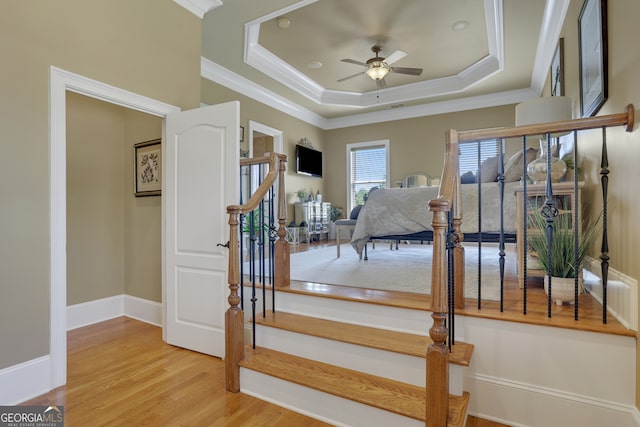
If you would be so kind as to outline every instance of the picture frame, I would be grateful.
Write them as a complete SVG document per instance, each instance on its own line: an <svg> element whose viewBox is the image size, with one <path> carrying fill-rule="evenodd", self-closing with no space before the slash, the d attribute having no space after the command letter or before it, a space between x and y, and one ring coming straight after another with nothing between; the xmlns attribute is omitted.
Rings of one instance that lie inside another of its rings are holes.
<svg viewBox="0 0 640 427"><path fill-rule="evenodd" d="M134 197L157 196L161 195L162 176L162 160L161 139L156 139L139 143L134 145Z"/></svg>
<svg viewBox="0 0 640 427"><path fill-rule="evenodd" d="M239 137L240 142L244 142L244 127L242 126L240 126Z"/></svg>
<svg viewBox="0 0 640 427"><path fill-rule="evenodd" d="M551 88L551 96L564 96L565 92L564 85L564 39L560 37L551 64L550 80Z"/></svg>
<svg viewBox="0 0 640 427"><path fill-rule="evenodd" d="M578 21L580 93L580 99L581 117L589 117L595 115L608 98L608 52L607 29L607 0L585 0Z"/></svg>

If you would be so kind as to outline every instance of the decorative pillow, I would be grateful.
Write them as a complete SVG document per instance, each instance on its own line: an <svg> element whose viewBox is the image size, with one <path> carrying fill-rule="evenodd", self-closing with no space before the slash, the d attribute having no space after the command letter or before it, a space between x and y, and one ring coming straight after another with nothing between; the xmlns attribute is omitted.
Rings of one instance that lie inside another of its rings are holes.
<svg viewBox="0 0 640 427"><path fill-rule="evenodd" d="M497 180L498 174L498 168L499 158L496 156L487 159L483 161L480 167L479 174L477 175L481 182L493 182Z"/></svg>
<svg viewBox="0 0 640 427"><path fill-rule="evenodd" d="M475 183L476 179L475 180L475 175L470 171L467 172L461 175L461 184L466 184Z"/></svg>
<svg viewBox="0 0 640 427"><path fill-rule="evenodd" d="M358 205L354 207L351 212L349 218L353 220L357 219L357 218L362 207L362 205Z"/></svg>
<svg viewBox="0 0 640 427"><path fill-rule="evenodd" d="M522 151L520 150L509 158L505 165L505 182L512 182L520 180L522 176L523 167L522 160ZM528 148L526 151L526 159L525 161L527 165L532 161L535 160L538 154L538 149L534 148Z"/></svg>

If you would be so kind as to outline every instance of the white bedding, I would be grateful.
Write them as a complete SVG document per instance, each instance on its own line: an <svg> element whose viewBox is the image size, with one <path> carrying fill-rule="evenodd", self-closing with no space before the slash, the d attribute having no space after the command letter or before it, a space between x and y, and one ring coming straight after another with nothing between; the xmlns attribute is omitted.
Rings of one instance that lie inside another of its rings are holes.
<svg viewBox="0 0 640 427"><path fill-rule="evenodd" d="M433 216L428 207L429 200L437 198L438 187L423 187L421 188L402 188L380 189L371 193L366 203L360 211L351 242L355 250L360 254L368 240L372 237L391 235L405 235L428 230L432 230L431 224ZM481 232L486 233L496 233L500 231L499 183L495 182L481 184L482 204L482 223ZM463 214L462 233L478 233L478 184L462 184ZM517 224L515 195L514 190L519 182L505 183L504 196L504 232L509 233L515 233Z"/></svg>

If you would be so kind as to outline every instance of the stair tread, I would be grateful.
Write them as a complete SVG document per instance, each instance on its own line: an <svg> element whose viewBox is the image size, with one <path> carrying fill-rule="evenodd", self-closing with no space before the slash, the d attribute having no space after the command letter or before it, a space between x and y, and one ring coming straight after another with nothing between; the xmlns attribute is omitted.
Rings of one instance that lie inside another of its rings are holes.
<svg viewBox="0 0 640 427"><path fill-rule="evenodd" d="M407 333L345 323L284 312L269 313L264 316L256 316L256 323L261 325L268 326L313 336L389 351L412 356L426 358L427 347L433 341L428 337ZM452 348L449 362L463 366L469 366L474 347L472 344L457 342Z"/></svg>
<svg viewBox="0 0 640 427"><path fill-rule="evenodd" d="M425 417L425 389L420 387L328 364L299 357L269 349L259 347L252 349L249 345L245 352L245 359L239 363L245 368L317 390L405 416L424 421ZM449 426L462 426L467 409L469 395L466 391L462 396L449 396Z"/></svg>

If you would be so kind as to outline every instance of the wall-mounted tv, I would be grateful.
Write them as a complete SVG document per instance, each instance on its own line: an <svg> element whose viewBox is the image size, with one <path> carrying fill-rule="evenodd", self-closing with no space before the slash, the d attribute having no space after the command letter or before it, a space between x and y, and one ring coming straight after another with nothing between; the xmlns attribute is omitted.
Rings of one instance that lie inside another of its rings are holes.
<svg viewBox="0 0 640 427"><path fill-rule="evenodd" d="M323 171L323 161L322 152L302 145L296 145L296 169L297 173L316 177L322 177Z"/></svg>

